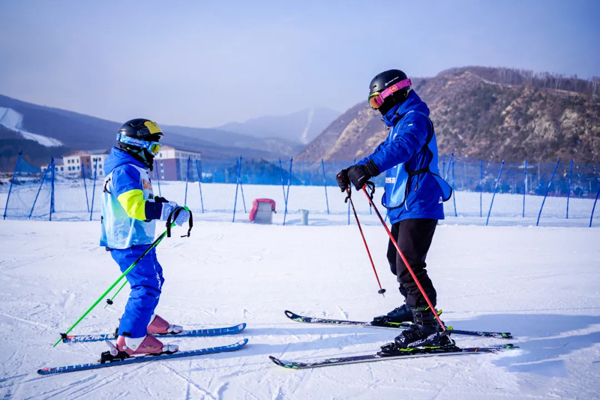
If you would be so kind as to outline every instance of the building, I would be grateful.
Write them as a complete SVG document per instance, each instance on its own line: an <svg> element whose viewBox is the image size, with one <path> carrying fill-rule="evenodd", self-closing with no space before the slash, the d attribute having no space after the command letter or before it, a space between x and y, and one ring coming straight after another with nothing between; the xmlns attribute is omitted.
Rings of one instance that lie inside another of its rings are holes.
<svg viewBox="0 0 600 400"><path fill-rule="evenodd" d="M85 156L89 154L85 151L79 150L73 150L63 156L63 160L65 167L65 175L72 177L82 177L82 172L81 168L82 166L81 161L81 157Z"/></svg>
<svg viewBox="0 0 600 400"><path fill-rule="evenodd" d="M104 165L106 159L110 153L110 150L88 150L85 155L81 155L80 160L82 166L85 171L86 178L87 177L99 179L104 179L105 174L104 169Z"/></svg>
<svg viewBox="0 0 600 400"><path fill-rule="evenodd" d="M194 181L198 181L198 171L202 167L198 164L201 160L201 153L182 150L177 149L171 146L163 145L154 160L154 168L150 178L164 180L180 180L185 181L187 175L187 179ZM188 173L188 159L189 161L189 176Z"/></svg>
<svg viewBox="0 0 600 400"><path fill-rule="evenodd" d="M66 169L64 165L63 160L59 159L55 159L54 161L55 169L55 173L57 173L63 175L65 174L65 169ZM45 173L48 168L48 164L40 167L42 173Z"/></svg>
<svg viewBox="0 0 600 400"><path fill-rule="evenodd" d="M85 177L93 179L95 174L97 179L104 179L104 163L110 152L110 150L91 150L87 151L81 150L74 150L64 155L61 162L59 159L55 160L55 171L65 176L73 178L82 177L85 173ZM44 172L47 168L47 166L41 166L42 172Z"/></svg>
<svg viewBox="0 0 600 400"><path fill-rule="evenodd" d="M176 149L170 146L163 145L155 158L154 169L151 173L151 179L172 180L181 180L185 181L187 175L189 180L194 181L198 181L198 170L202 167L198 164L202 158L200 153ZM80 177L84 174L86 178L103 180L105 176L104 166L106 159L110 153L110 150L74 150L63 156L64 164L58 165L59 161L54 161L57 167L56 171L66 176L75 178ZM189 176L188 173L188 159L189 161ZM47 167L42 167L43 172Z"/></svg>

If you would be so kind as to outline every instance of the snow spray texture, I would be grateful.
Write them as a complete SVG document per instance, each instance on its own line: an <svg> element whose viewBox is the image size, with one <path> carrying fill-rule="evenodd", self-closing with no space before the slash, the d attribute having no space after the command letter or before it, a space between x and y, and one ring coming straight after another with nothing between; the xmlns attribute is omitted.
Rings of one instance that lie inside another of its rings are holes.
<svg viewBox="0 0 600 400"><path fill-rule="evenodd" d="M145 245L153 242L155 231L155 220L160 218L162 205L155 202L150 179L147 168L132 156L118 149L113 148L105 164L107 176L104 182L102 213L102 235L100 245L114 249L125 249L135 245Z"/></svg>
<svg viewBox="0 0 600 400"><path fill-rule="evenodd" d="M377 147L372 155L362 160L359 164L363 164L370 160L376 164L380 171L386 171L386 192L382 201L384 206L389 209L390 222L393 224L402 220L415 218L444 219L443 202L449 200L452 194L452 189L448 183L439 176L437 143L433 125L428 117L430 110L413 90L405 102L391 109L383 118L386 125L392 127L386 140Z"/></svg>

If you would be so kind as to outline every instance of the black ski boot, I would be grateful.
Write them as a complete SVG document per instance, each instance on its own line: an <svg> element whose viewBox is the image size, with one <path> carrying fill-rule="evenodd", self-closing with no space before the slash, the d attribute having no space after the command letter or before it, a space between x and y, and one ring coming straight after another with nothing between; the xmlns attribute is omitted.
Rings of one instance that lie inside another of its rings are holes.
<svg viewBox="0 0 600 400"><path fill-rule="evenodd" d="M412 309L415 323L410 328L403 331L395 338L394 342L382 346L381 351L383 355L392 353L417 351L426 350L446 350L451 351L456 348L454 341L450 337L450 331L440 332L440 327L434 315L428 307L417 307Z"/></svg>
<svg viewBox="0 0 600 400"><path fill-rule="evenodd" d="M378 316L373 319L372 324L375 325L385 326L396 323L413 322L413 314L410 308L405 304L399 307L398 307L391 311L386 315Z"/></svg>

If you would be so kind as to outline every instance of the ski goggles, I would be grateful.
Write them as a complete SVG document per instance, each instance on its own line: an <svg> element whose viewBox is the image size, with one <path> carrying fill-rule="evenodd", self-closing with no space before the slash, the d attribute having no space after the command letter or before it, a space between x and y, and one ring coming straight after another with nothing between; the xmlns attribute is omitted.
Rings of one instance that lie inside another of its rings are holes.
<svg viewBox="0 0 600 400"><path fill-rule="evenodd" d="M374 109L380 108L383 104L385 99L390 96L394 93L404 88L412 86L410 79L405 79L389 87L381 92L377 92L373 93L369 96L369 102L370 106Z"/></svg>
<svg viewBox="0 0 600 400"><path fill-rule="evenodd" d="M147 150L156 157L162 145L158 142L151 142L142 140L119 134L117 134L117 141L130 145L142 148Z"/></svg>

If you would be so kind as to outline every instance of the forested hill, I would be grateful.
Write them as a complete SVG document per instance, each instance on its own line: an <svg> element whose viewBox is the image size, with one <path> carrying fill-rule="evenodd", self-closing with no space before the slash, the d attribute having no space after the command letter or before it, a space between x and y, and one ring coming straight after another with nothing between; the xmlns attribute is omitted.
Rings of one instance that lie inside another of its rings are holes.
<svg viewBox="0 0 600 400"><path fill-rule="evenodd" d="M600 78L585 80L544 73L540 74L520 70L477 67L464 67L444 71L432 78L412 78L414 89L431 108L431 118L435 125L440 153L447 154L453 152L458 156L497 161L522 162L525 158L532 162L552 161L560 158L581 163L600 163ZM385 138L387 133L379 114L368 107L365 100L344 113L296 157L300 161L316 161L322 158L331 161L351 160L366 156Z"/></svg>

